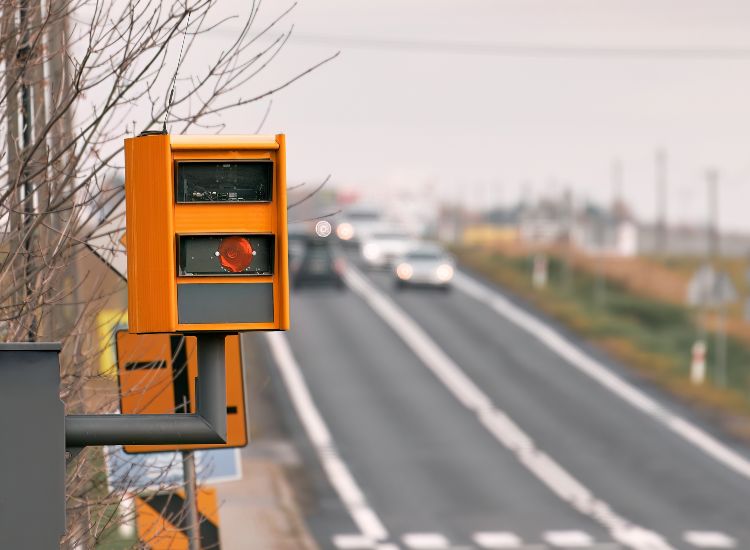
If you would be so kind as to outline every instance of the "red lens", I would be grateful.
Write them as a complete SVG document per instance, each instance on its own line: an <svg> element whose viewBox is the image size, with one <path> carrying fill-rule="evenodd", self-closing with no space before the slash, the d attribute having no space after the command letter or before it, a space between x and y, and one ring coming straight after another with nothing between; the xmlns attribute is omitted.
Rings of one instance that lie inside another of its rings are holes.
<svg viewBox="0 0 750 550"><path fill-rule="evenodd" d="M238 273L244 271L251 263L253 256L253 250L251 245L246 238L237 236L233 236L222 239L218 249L221 266L228 271L234 273Z"/></svg>

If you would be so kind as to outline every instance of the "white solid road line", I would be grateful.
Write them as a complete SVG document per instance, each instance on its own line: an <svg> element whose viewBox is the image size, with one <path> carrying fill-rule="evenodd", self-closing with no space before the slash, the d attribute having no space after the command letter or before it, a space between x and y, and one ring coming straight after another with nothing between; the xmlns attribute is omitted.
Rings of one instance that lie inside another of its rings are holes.
<svg viewBox="0 0 750 550"><path fill-rule="evenodd" d="M357 526L366 538L376 541L385 540L388 536L387 530L377 515L369 505L363 493L336 449L331 435L310 394L301 371L284 334L279 332L266 333L272 354L299 417L316 451L322 466L334 488Z"/></svg>
<svg viewBox="0 0 750 550"><path fill-rule="evenodd" d="M672 412L612 372L605 366L567 340L549 325L512 303L498 292L463 273L458 272L454 279L455 287L489 307L506 319L527 332L564 359L571 365L652 418L661 423L718 461L746 478L750 478L750 461L693 424Z"/></svg>
<svg viewBox="0 0 750 550"><path fill-rule="evenodd" d="M532 439L504 412L496 407L490 399L436 343L429 337L425 331L386 295L366 279L356 268L350 267L346 272L345 279L350 288L358 294L391 328L463 405L474 413L482 424L531 472L559 497L581 513L595 520L607 529L614 540L628 547L639 550L667 550L672 548L661 536L636 525L615 513L608 504L597 498L583 485L534 444Z"/></svg>

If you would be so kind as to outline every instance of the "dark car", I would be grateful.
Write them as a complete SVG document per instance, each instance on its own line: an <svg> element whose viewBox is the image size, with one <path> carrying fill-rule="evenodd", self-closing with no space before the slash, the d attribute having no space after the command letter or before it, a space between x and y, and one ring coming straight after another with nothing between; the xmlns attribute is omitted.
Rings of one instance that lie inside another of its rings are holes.
<svg viewBox="0 0 750 550"><path fill-rule="evenodd" d="M289 248L290 256L289 264L291 280L294 287L299 287L305 285L331 285L340 288L344 288L343 276L345 267L345 261L336 250L331 240L313 235L295 235L293 239L290 234Z"/></svg>

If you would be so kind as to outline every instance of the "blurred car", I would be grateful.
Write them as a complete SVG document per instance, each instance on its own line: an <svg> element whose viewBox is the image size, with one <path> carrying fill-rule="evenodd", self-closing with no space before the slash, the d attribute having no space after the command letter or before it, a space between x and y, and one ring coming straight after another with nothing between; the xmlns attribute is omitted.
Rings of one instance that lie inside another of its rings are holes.
<svg viewBox="0 0 750 550"><path fill-rule="evenodd" d="M346 264L344 259L337 251L332 240L312 234L304 235L296 235L289 237L289 263L290 277L294 287L299 287L305 285L331 285L343 289L345 285L343 279Z"/></svg>
<svg viewBox="0 0 750 550"><path fill-rule="evenodd" d="M455 263L452 257L439 245L430 243L420 243L397 260L393 271L397 287L403 288L409 285L420 285L436 287L446 290L450 289L455 270Z"/></svg>
<svg viewBox="0 0 750 550"><path fill-rule="evenodd" d="M373 234L361 241L360 246L361 255L366 265L372 268L391 268L395 260L405 254L417 244L411 235L404 230L392 226L376 230Z"/></svg>
<svg viewBox="0 0 750 550"><path fill-rule="evenodd" d="M288 244L289 266L289 273L292 275L297 272L304 257L308 239L311 237L309 232L299 227L290 224L288 230Z"/></svg>
<svg viewBox="0 0 750 550"><path fill-rule="evenodd" d="M355 205L348 208L336 228L336 234L339 239L346 244L358 244L384 223L382 212L377 207L366 205Z"/></svg>

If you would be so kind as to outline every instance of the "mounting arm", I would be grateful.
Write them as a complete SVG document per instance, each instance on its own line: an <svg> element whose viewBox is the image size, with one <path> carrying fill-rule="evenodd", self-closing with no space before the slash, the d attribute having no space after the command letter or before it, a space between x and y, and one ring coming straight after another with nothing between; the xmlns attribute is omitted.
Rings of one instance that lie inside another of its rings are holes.
<svg viewBox="0 0 750 550"><path fill-rule="evenodd" d="M65 444L67 448L104 445L205 444L218 444L226 442L227 432L225 354L225 333L197 333L198 373L196 381L196 414L157 414L65 415Z"/></svg>

